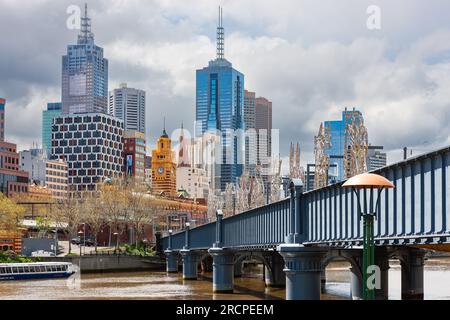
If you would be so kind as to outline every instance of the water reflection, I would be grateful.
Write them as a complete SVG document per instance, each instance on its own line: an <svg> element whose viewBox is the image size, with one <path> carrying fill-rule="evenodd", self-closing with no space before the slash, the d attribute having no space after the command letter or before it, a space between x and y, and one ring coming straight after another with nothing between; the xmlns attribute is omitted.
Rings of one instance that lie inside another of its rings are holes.
<svg viewBox="0 0 450 320"><path fill-rule="evenodd" d="M168 275L164 272L144 272L93 274L82 274L79 286L68 286L67 279L59 279L28 281L5 281L0 283L0 298L5 299L23 299L27 300L48 299L169 299L188 300L192 299L249 300L257 300L264 299L269 300L284 299L286 291L282 288L266 288L262 279L262 269L251 270L260 274L246 274L241 278L235 278L235 294L212 294L212 273L201 274L198 281L183 281L181 274ZM428 260L425 269L425 299L450 299L450 259ZM350 299L350 278L349 265L344 262L333 262L327 268L326 273L327 279L326 292L322 295L322 299ZM401 275L400 265L392 260L389 272L389 299L400 299Z"/></svg>

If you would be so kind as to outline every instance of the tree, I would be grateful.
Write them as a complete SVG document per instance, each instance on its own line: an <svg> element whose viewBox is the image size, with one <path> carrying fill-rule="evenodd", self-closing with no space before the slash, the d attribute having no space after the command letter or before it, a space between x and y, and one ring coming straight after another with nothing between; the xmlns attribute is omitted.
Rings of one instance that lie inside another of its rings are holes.
<svg viewBox="0 0 450 320"><path fill-rule="evenodd" d="M94 235L95 251L97 252L98 245L97 238L98 233L99 233L107 220L106 217L104 208L100 204L99 206L100 193L91 193L86 195L81 204L81 206L83 213L84 221L88 224L90 232Z"/></svg>
<svg viewBox="0 0 450 320"><path fill-rule="evenodd" d="M14 231L18 228L21 220L25 211L24 208L16 204L15 202L8 198L2 193L0 193L0 229Z"/></svg>
<svg viewBox="0 0 450 320"><path fill-rule="evenodd" d="M127 218L132 222L135 232L135 242L136 248L138 243L138 239L142 234L142 228L146 223L150 223L152 222L156 212L156 208L151 205L147 187L143 181L136 180L135 178L129 178L127 181L127 186L124 191L125 191L126 200L128 213Z"/></svg>
<svg viewBox="0 0 450 320"><path fill-rule="evenodd" d="M83 211L81 207L81 195L78 193L68 193L66 197L62 200L58 200L55 206L54 210L51 211L52 217L55 221L56 224L60 223L65 225L66 227L63 229L69 238L69 255L71 252L71 240L76 233L80 224L83 219Z"/></svg>
<svg viewBox="0 0 450 320"><path fill-rule="evenodd" d="M104 211L108 218L107 220L110 230L115 230L117 233L117 247L119 243L119 235L123 234L124 228L124 223L123 223L126 213L126 198L124 194L124 180L121 178L116 178L109 182L99 185L100 195L99 202Z"/></svg>

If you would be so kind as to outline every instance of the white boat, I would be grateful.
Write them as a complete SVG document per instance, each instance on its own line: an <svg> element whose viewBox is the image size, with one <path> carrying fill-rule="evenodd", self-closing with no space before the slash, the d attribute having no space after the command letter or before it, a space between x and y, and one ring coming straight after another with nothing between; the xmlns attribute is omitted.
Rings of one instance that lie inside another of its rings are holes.
<svg viewBox="0 0 450 320"><path fill-rule="evenodd" d="M71 276L75 271L74 264L67 262L37 262L35 263L0 263L0 280L17 280L34 279L57 278L66 278Z"/></svg>

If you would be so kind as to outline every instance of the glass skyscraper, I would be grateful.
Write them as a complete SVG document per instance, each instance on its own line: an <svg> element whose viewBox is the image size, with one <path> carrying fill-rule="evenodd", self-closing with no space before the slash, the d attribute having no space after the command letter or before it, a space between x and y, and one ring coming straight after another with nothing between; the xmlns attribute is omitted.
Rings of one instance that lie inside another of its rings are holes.
<svg viewBox="0 0 450 320"><path fill-rule="evenodd" d="M231 63L224 58L223 53L223 28L220 16L217 31L217 58L209 62L208 66L202 69L196 71L196 136L201 136L207 132L220 132L222 148L222 159L216 159L217 168L214 188L224 190L227 183L235 183L237 178L242 174L244 159L244 154L243 131L245 129L244 120L244 75L240 72L233 68ZM220 171L220 179L218 176Z"/></svg>
<svg viewBox="0 0 450 320"><path fill-rule="evenodd" d="M56 103L47 103L47 110L44 110L42 114L42 146L48 157L50 158L52 149L52 131L53 119L61 115L62 104L60 102Z"/></svg>
<svg viewBox="0 0 450 320"><path fill-rule="evenodd" d="M2 98L0 98L0 141L4 141L5 137L4 138L5 126L5 108L6 100Z"/></svg>
<svg viewBox="0 0 450 320"><path fill-rule="evenodd" d="M87 8L86 6L85 15L81 19L81 30L78 36L77 44L68 46L67 53L62 59L62 113L67 114L92 112L99 113L107 113L108 87L108 60L103 57L103 48L96 46L94 42L94 36L91 30L91 22L87 15Z"/></svg>
<svg viewBox="0 0 450 320"><path fill-rule="evenodd" d="M330 148L325 149L325 153L329 156L330 160L329 182L332 183L343 180L344 178L344 159L345 153L346 135L345 130L347 125L352 119L354 114L356 121L360 121L362 118L362 113L354 109L350 111L346 109L342 113L342 119L337 121L326 121L324 124L326 129L329 130L330 136Z"/></svg>

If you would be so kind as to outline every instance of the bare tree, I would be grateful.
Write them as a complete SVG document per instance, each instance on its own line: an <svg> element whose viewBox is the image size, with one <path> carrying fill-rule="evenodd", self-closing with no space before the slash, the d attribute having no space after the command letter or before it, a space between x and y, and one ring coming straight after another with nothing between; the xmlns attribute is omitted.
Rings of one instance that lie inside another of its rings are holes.
<svg viewBox="0 0 450 320"><path fill-rule="evenodd" d="M127 182L127 186L125 189L127 208L128 213L127 217L133 225L135 232L135 245L138 246L138 239L142 234L142 229L144 225L152 222L156 212L156 208L152 206L150 200L150 196L148 193L148 187L142 182L133 178L129 178Z"/></svg>
<svg viewBox="0 0 450 320"><path fill-rule="evenodd" d="M126 212L126 198L124 194L124 181L122 178L118 178L99 186L100 192L99 204L104 209L104 213L107 217L107 222L109 226L110 230L115 230L117 233L117 247L120 240L119 234L120 236L123 232L125 227L124 223Z"/></svg>
<svg viewBox="0 0 450 320"><path fill-rule="evenodd" d="M83 211L83 215L91 233L94 237L95 248L95 252L97 252L98 246L97 236L100 231L107 221L104 208L100 204L99 206L100 193L97 192L95 193L86 194L83 200L81 207Z"/></svg>
<svg viewBox="0 0 450 320"><path fill-rule="evenodd" d="M81 208L81 195L78 193L68 193L66 197L62 200L58 200L55 206L54 210L51 211L52 216L56 223L60 222L60 223L65 225L64 232L68 235L69 239L69 255L72 249L71 245L71 241L72 237L77 233L78 227L82 221L83 215L83 211Z"/></svg>

